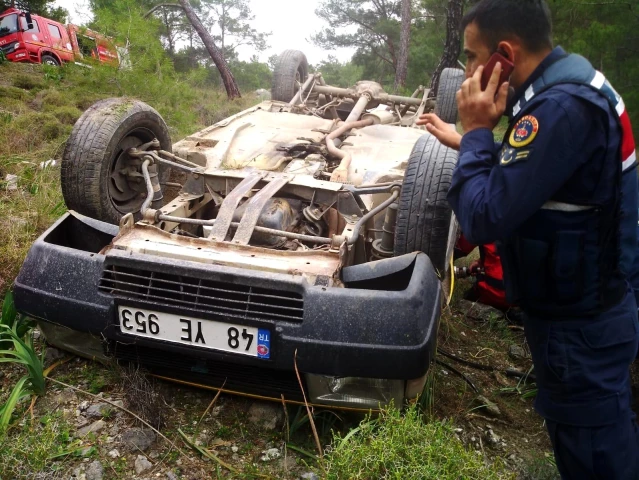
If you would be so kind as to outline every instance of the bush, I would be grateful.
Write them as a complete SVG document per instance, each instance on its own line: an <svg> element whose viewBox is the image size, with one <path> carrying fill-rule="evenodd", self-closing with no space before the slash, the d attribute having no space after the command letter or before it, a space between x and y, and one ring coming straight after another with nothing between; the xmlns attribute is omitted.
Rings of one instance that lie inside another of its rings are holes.
<svg viewBox="0 0 639 480"><path fill-rule="evenodd" d="M77 120L79 119L82 114L80 110L72 106L63 106L55 109L52 113L57 118L60 123L67 125L74 125Z"/></svg>
<svg viewBox="0 0 639 480"><path fill-rule="evenodd" d="M44 84L41 78L31 75L20 74L16 76L12 84L16 87L27 90L39 89L44 88Z"/></svg>
<svg viewBox="0 0 639 480"><path fill-rule="evenodd" d="M403 414L394 407L382 412L378 418L374 420L367 418L357 428L343 437L339 434L334 435L332 449L323 459L327 479L428 479L437 480L456 479L481 480L514 478L514 474L507 472L503 464L497 462L489 465L485 458L477 452L467 450L455 435L451 426L445 422L437 421L425 424L417 406L413 405Z"/></svg>
<svg viewBox="0 0 639 480"><path fill-rule="evenodd" d="M9 98L19 100L25 100L29 96L28 92L20 88L9 86L0 86L0 98Z"/></svg>
<svg viewBox="0 0 639 480"><path fill-rule="evenodd" d="M52 89L39 93L44 95L42 97L42 107L43 111L51 111L58 107L68 105L68 101L65 94L64 94L58 90Z"/></svg>

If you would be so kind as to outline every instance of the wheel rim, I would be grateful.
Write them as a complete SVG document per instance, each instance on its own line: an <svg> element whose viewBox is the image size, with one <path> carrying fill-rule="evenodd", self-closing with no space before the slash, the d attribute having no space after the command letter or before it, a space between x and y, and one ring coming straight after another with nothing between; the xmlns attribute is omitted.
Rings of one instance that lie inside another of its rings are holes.
<svg viewBox="0 0 639 480"><path fill-rule="evenodd" d="M56 61L54 59L48 58L46 59L45 59L43 63L47 65L56 66L58 65Z"/></svg>
<svg viewBox="0 0 639 480"><path fill-rule="evenodd" d="M128 150L137 147L153 139L154 135L146 129L137 129L127 134L118 144L112 159L108 182L108 193L112 204L116 210L123 214L139 211L146 197L147 191L141 168L142 160L128 155Z"/></svg>

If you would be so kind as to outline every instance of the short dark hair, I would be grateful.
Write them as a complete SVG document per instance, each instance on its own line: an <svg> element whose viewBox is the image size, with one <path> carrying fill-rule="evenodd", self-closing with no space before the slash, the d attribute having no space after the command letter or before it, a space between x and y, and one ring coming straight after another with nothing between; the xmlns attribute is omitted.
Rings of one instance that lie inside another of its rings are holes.
<svg viewBox="0 0 639 480"><path fill-rule="evenodd" d="M462 20L462 31L472 23L476 24L483 39L495 50L499 42L517 37L522 42L525 48L532 52L538 52L553 46L552 37L552 23L550 10L545 0L479 0L464 16Z"/></svg>

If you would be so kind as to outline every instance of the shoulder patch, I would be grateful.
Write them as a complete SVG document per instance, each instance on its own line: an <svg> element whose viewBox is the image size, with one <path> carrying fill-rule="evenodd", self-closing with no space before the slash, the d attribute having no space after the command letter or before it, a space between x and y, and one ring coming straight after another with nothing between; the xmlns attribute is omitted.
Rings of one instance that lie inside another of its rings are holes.
<svg viewBox="0 0 639 480"><path fill-rule="evenodd" d="M509 144L514 147L517 148L523 147L529 145L535 138L539 129L539 125L537 119L531 115L527 115L520 119L513 128L509 140Z"/></svg>
<svg viewBox="0 0 639 480"><path fill-rule="evenodd" d="M506 166L516 162L524 160L528 158L532 152L532 148L525 149L519 150L505 143L500 152L499 159L499 164L502 166Z"/></svg>

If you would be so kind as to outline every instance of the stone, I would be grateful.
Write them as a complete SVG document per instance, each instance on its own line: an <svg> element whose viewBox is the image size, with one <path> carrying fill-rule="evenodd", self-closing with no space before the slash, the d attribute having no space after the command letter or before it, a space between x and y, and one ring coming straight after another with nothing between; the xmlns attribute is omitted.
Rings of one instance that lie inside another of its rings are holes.
<svg viewBox="0 0 639 480"><path fill-rule="evenodd" d="M507 387L511 386L511 384L506 377L499 372L495 371L494 370L493 375L493 376L498 383L502 386Z"/></svg>
<svg viewBox="0 0 639 480"><path fill-rule="evenodd" d="M53 347L46 347L45 358L45 365L49 365L54 363L59 360L65 357L65 353L64 352Z"/></svg>
<svg viewBox="0 0 639 480"><path fill-rule="evenodd" d="M9 191L16 191L18 188L18 181L19 177L17 175L11 174L7 174L5 177L6 186L6 190Z"/></svg>
<svg viewBox="0 0 639 480"><path fill-rule="evenodd" d="M297 466L297 463L295 457L289 455L281 460L281 468L285 470L285 471L289 471L293 469Z"/></svg>
<svg viewBox="0 0 639 480"><path fill-rule="evenodd" d="M284 417L282 408L279 404L256 401L250 407L248 411L248 418L250 422L261 427L266 430L274 430L280 428L283 423Z"/></svg>
<svg viewBox="0 0 639 480"><path fill-rule="evenodd" d="M167 473L166 471L166 476L167 480L178 480L178 478L173 472L169 471Z"/></svg>
<svg viewBox="0 0 639 480"><path fill-rule="evenodd" d="M516 360L520 360L527 359L528 355L524 348L519 345L514 344L509 347L509 355L512 359Z"/></svg>
<svg viewBox="0 0 639 480"><path fill-rule="evenodd" d="M231 448L231 449L233 453L237 453L239 450L240 449L236 446L234 444Z"/></svg>
<svg viewBox="0 0 639 480"><path fill-rule="evenodd" d="M501 311L493 307L477 302L473 302L463 299L459 301L459 310L467 317L486 322L505 319L505 314Z"/></svg>
<svg viewBox="0 0 639 480"><path fill-rule="evenodd" d="M91 405L86 411L86 415L89 417L98 418L102 417L114 407L106 403L101 402L96 404Z"/></svg>
<svg viewBox="0 0 639 480"><path fill-rule="evenodd" d="M278 448L271 448L262 452L263 455L259 458L264 462L267 462L281 457L281 454Z"/></svg>
<svg viewBox="0 0 639 480"><path fill-rule="evenodd" d="M486 411L486 412L495 417L501 417L501 412L498 406L493 402L484 396L480 395L476 397L475 401L477 405Z"/></svg>
<svg viewBox="0 0 639 480"><path fill-rule="evenodd" d="M80 410L81 411L86 411L88 408L90 404L88 400L87 402L86 400L80 403L78 407Z"/></svg>
<svg viewBox="0 0 639 480"><path fill-rule="evenodd" d="M313 472L309 472L300 476L300 479L303 480L320 480L320 477L316 474Z"/></svg>
<svg viewBox="0 0 639 480"><path fill-rule="evenodd" d="M150 429L134 428L127 431L122 434L122 442L128 449L128 450L133 452L138 450L143 451L147 450L153 443L156 439L156 434Z"/></svg>
<svg viewBox="0 0 639 480"><path fill-rule="evenodd" d="M96 460L91 463L88 467L86 471L86 480L102 480L104 473L104 469L101 463Z"/></svg>
<svg viewBox="0 0 639 480"><path fill-rule="evenodd" d="M114 459L120 457L120 454L118 450L116 449L114 449L110 451L106 454L111 458Z"/></svg>
<svg viewBox="0 0 639 480"><path fill-rule="evenodd" d="M84 437L90 433L96 433L100 431L105 426L105 422L103 420L99 420L95 422L78 430L78 436L80 437Z"/></svg>
<svg viewBox="0 0 639 480"><path fill-rule="evenodd" d="M148 470L153 467L153 466L146 457L142 455L138 455L135 461L135 470L138 475Z"/></svg>
<svg viewBox="0 0 639 480"><path fill-rule="evenodd" d="M56 393L53 397L53 403L57 406L68 405L77 402L77 396L74 390L70 388L65 388L65 389Z"/></svg>

